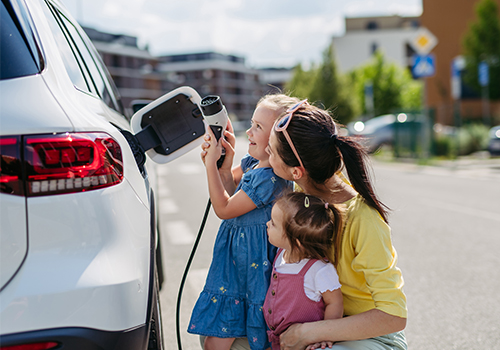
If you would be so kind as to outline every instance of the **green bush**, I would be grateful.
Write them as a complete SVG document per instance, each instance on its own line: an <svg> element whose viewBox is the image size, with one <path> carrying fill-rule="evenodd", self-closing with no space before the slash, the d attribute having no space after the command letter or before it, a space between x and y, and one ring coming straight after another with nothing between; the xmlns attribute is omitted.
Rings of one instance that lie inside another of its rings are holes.
<svg viewBox="0 0 500 350"><path fill-rule="evenodd" d="M445 135L441 134L436 136L434 146L434 151L435 155L441 157L452 158L454 154L455 146L455 140L453 135Z"/></svg>
<svg viewBox="0 0 500 350"><path fill-rule="evenodd" d="M449 158L453 158L459 155L466 155L486 149L487 147L489 136L489 129L487 126L480 124L470 124L461 128L454 134L436 134L434 142L434 155Z"/></svg>
<svg viewBox="0 0 500 350"><path fill-rule="evenodd" d="M457 143L458 155L466 155L486 149L487 147L489 135L489 129L487 126L480 124L470 124L460 128L458 134Z"/></svg>

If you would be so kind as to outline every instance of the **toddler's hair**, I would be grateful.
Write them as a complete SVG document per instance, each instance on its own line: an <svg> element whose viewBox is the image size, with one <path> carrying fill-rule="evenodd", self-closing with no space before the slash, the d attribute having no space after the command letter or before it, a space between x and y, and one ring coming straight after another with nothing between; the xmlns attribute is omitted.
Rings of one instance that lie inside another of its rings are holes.
<svg viewBox="0 0 500 350"><path fill-rule="evenodd" d="M317 197L305 194L301 192L292 192L284 195L275 203L283 212L283 227L285 234L291 245L291 249L290 254L301 259L307 258L318 259L326 262L329 258L336 267L340 256L339 249L333 249L334 245L341 245L343 226L343 207L327 203Z"/></svg>

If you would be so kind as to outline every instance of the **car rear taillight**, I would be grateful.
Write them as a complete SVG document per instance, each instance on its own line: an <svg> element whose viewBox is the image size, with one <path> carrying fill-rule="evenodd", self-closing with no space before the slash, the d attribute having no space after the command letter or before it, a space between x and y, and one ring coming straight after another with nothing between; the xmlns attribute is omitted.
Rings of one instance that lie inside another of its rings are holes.
<svg viewBox="0 0 500 350"><path fill-rule="evenodd" d="M123 166L121 149L118 143L110 135L103 133L67 133L61 134L28 136L24 137L22 148L19 137L7 137L1 138L1 192L23 195L25 190L26 196L37 196L79 192L93 190L111 186L120 183L123 179ZM23 152L20 158L20 148Z"/></svg>
<svg viewBox="0 0 500 350"><path fill-rule="evenodd" d="M24 188L22 180L22 165L20 155L20 137L4 137L0 139L0 192L19 195L24 195Z"/></svg>
<svg viewBox="0 0 500 350"><path fill-rule="evenodd" d="M34 343L18 345L8 346L4 346L0 347L0 350L48 350L53 349L59 345L58 343L54 342L37 342L39 343Z"/></svg>

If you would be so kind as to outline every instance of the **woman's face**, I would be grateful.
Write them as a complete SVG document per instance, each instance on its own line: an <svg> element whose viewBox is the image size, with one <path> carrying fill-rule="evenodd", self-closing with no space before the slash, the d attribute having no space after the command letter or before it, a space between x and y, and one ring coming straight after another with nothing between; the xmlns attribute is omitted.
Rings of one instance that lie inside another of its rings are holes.
<svg viewBox="0 0 500 350"><path fill-rule="evenodd" d="M278 140L276 135L276 131L273 130L269 138L269 142L266 150L269 155L269 162L275 174L282 178L286 180L293 180L293 178L291 170L292 168L286 165L278 154L277 151Z"/></svg>

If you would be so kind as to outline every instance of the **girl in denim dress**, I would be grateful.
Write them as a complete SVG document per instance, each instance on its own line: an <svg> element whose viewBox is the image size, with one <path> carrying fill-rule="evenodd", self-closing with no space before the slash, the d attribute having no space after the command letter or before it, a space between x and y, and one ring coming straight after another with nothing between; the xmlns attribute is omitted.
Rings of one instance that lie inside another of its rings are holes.
<svg viewBox="0 0 500 350"><path fill-rule="evenodd" d="M276 250L268 241L266 224L270 217L273 203L282 193L291 189L291 183L276 176L269 164L267 150L270 133L276 119L291 105L295 104L297 100L284 95L269 95L260 100L252 118L252 126L247 131L249 142L248 154L242 159L240 166L230 169L234 155L234 137L230 123L225 134L227 141L222 138L217 142L211 131L205 137L206 142L203 146L202 158L205 162L210 196L215 213L223 220L220 226L214 246L213 257L205 285L194 307L187 332L204 336L204 350L218 350L229 349L236 338L247 338L252 350L261 350L270 347L266 333L267 329L262 310L268 287ZM219 170L216 163L220 156L222 146L226 149L226 159Z"/></svg>

